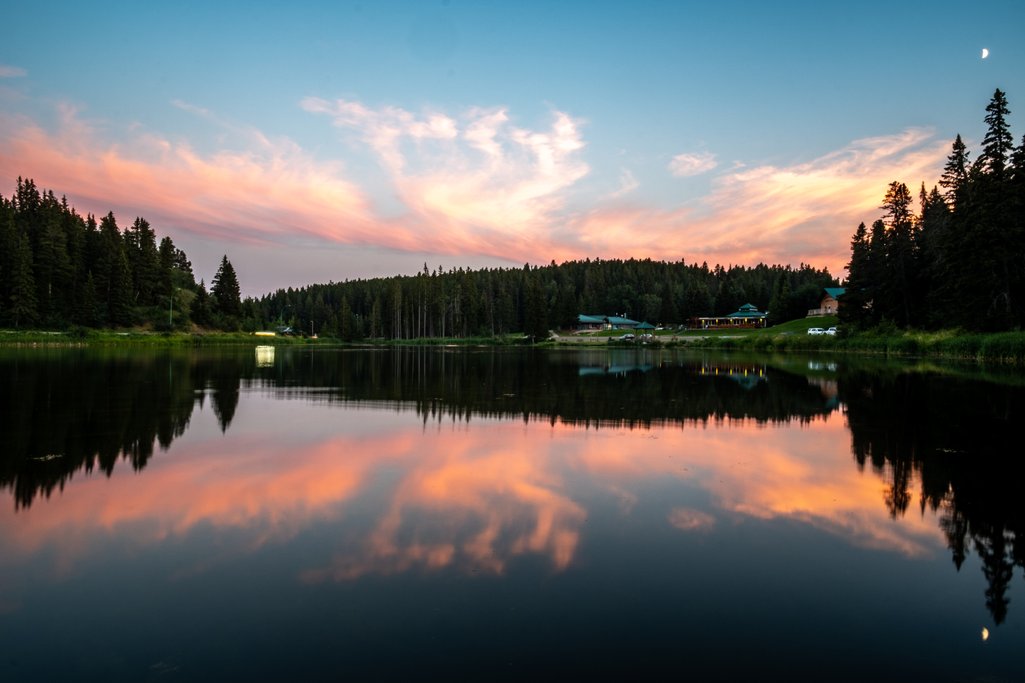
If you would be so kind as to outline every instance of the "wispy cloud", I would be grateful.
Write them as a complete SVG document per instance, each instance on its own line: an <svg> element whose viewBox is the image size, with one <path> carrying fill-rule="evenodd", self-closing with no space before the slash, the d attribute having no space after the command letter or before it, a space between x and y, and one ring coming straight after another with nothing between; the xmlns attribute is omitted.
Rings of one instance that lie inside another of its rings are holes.
<svg viewBox="0 0 1025 683"><path fill-rule="evenodd" d="M27 71L24 69L19 67L8 65L0 64L0 78L15 78L27 76Z"/></svg>
<svg viewBox="0 0 1025 683"><path fill-rule="evenodd" d="M617 199L631 193L639 187L640 183L629 169L622 169L619 178L619 187L609 195L608 199Z"/></svg>
<svg viewBox="0 0 1025 683"><path fill-rule="evenodd" d="M545 125L535 130L518 124L506 108L471 108L456 114L435 111L413 112L394 107L373 108L357 101L308 98L300 104L305 111L328 118L355 151L368 150L383 171L387 188L356 180L344 162L321 159L288 138L271 138L255 128L232 131L233 147L203 152L188 142L133 127L114 136L70 105L59 108L59 123L50 130L27 118L0 112L0 181L9 189L18 175L35 178L41 185L69 195L81 210L146 216L155 224L220 239L257 243L323 242L462 257L469 263L483 257L535 263L586 257L648 257L730 263L811 263L839 274L846 260L850 235L859 221L874 219L885 185L897 179L913 184L935 180L949 147L924 129L910 129L894 135L859 140L818 158L789 165L738 166L715 177L709 195L684 205L642 203L634 193L639 185L631 170L622 169L617 190L586 200L583 180L589 173L581 120L556 110ZM679 155L674 166L682 172L716 164L712 155ZM203 107L176 101L172 105L217 126L229 126ZM401 210L385 212L379 203L396 198Z"/></svg>
<svg viewBox="0 0 1025 683"><path fill-rule="evenodd" d="M654 257L674 255L714 263L806 263L829 267L834 274L840 274L848 258L849 239L859 221L875 219L886 185L897 178L911 184L936 179L950 144L935 140L930 130L910 129L894 135L858 140L839 150L810 161L787 166L766 165L741 168L716 178L710 195L684 209L667 210L645 206L629 206L598 210L582 215L573 226L573 234L592 252L603 255L616 253L617 245L629 244L633 255Z"/></svg>
<svg viewBox="0 0 1025 683"><path fill-rule="evenodd" d="M668 168L673 175L679 177L685 177L699 175L707 172L713 169L718 165L715 157L712 153L706 152L697 152L695 153L681 153L673 157L669 164Z"/></svg>
<svg viewBox="0 0 1025 683"><path fill-rule="evenodd" d="M422 240L429 235L432 247L444 252L466 249L476 253L522 257L524 242L555 249L550 232L566 202L563 193L589 172L589 166L579 158L584 146L579 121L562 112L554 111L548 130L530 130L513 124L506 108L472 108L456 118L438 113L417 114L390 106L374 110L354 101L308 98L301 104L307 111L330 116L334 125L366 142L387 172L401 201L424 230L419 243L408 248L423 248Z"/></svg>
<svg viewBox="0 0 1025 683"><path fill-rule="evenodd" d="M202 235L246 241L281 241L307 237L374 243L379 226L370 224L370 202L356 185L342 178L342 164L317 161L288 139L271 140L257 133L248 136L249 148L203 154L186 143L147 132L128 133L120 143L106 142L98 127L83 118L77 109L66 105L59 108L60 125L53 133L24 118L0 117L0 166L12 173L35 178L39 183L76 198L81 210L105 211L111 209L126 211Z"/></svg>

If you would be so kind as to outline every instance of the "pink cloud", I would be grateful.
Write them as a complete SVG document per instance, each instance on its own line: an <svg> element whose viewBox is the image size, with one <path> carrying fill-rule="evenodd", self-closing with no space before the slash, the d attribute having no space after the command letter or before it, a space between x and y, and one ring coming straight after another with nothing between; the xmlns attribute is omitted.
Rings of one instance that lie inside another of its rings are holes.
<svg viewBox="0 0 1025 683"><path fill-rule="evenodd" d="M25 77L27 74L26 70L22 68L14 66L0 64L0 78L12 78Z"/></svg>
<svg viewBox="0 0 1025 683"><path fill-rule="evenodd" d="M698 175L705 173L713 169L718 165L715 156L708 152L699 152L697 153L682 153L674 156L669 165L669 170L674 176L683 177Z"/></svg>
<svg viewBox="0 0 1025 683"><path fill-rule="evenodd" d="M185 142L170 140L147 132L134 133L122 143L105 143L97 127L84 120L73 107L61 106L58 130L52 133L23 118L0 117L0 166L5 169L3 183L13 185L15 174L34 178L40 185L71 196L79 210L101 212L114 209L123 221L142 214L159 226L169 224L201 235L253 242L276 241L305 236L371 242L378 231L371 219L370 202L356 185L340 178L341 164L317 161L288 140L272 141L256 133L250 136L254 144L246 151L221 150L205 156Z"/></svg>
<svg viewBox="0 0 1025 683"><path fill-rule="evenodd" d="M184 230L201 237L254 244L329 243L409 252L539 263L589 257L644 257L742 264L807 262L840 275L848 257L849 238L858 222L874 220L886 184L898 179L913 185L937 177L948 147L920 128L854 142L835 152L795 164L742 167L717 175L708 195L683 207L643 205L625 198L639 185L631 172L622 171L619 190L581 206L582 181L590 174L581 120L554 110L548 125L535 131L516 124L505 108L471 108L457 115L431 111L416 113L395 107L373 108L355 101L306 98L300 105L309 113L326 116L350 140L376 158L391 187L382 190L354 180L343 162L321 160L289 139L267 137L256 129L243 129L244 147L203 152L186 142L136 128L114 137L67 105L59 109L59 122L51 131L24 117L0 113L0 183L10 189L18 175L34 178L41 186L66 194L80 210L102 213L113 209L125 223L140 214L160 229ZM715 164L713 155L677 155L672 168L682 174ZM176 101L173 105L214 125L226 125L202 107ZM391 194L399 203L401 213L388 215L375 203Z"/></svg>
<svg viewBox="0 0 1025 683"><path fill-rule="evenodd" d="M589 167L578 156L585 146L578 121L563 112L554 112L550 129L537 131L511 125L507 110L472 108L456 119L436 113L418 115L392 106L374 110L354 101L308 98L301 103L308 112L329 115L335 127L354 132L372 150L391 176L396 192L413 217L433 236L440 251L468 250L480 254L536 260L560 249L549 234L565 206L564 192L589 173Z"/></svg>
<svg viewBox="0 0 1025 683"><path fill-rule="evenodd" d="M740 169L718 176L709 195L689 209L666 210L637 206L605 208L581 215L572 227L574 235L593 252L603 256L622 253L622 244L629 244L633 256L659 258L684 257L691 261L707 260L711 263L804 263L828 267L834 275L840 275L849 257L849 240L859 222L875 220L885 187L897 178L912 185L936 178L950 145L933 140L929 131L911 129L895 135L858 140L842 149L812 160L788 166L767 165Z"/></svg>

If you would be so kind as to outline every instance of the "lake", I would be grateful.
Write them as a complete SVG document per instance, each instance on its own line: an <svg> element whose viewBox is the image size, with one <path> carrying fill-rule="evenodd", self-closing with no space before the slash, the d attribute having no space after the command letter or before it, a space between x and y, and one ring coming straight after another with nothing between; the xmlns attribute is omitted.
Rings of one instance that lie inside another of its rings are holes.
<svg viewBox="0 0 1025 683"><path fill-rule="evenodd" d="M0 357L0 680L494 680L676 677L698 680L1024 680L1025 665L1025 507L1020 470L1025 377L1009 371L821 356L697 354L670 350L366 349L265 347L198 350L6 349Z"/></svg>

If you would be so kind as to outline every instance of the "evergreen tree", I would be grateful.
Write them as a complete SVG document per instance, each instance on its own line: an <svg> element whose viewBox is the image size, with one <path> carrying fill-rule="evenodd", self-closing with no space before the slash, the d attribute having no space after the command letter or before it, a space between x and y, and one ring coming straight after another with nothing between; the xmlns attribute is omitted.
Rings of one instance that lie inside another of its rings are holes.
<svg viewBox="0 0 1025 683"><path fill-rule="evenodd" d="M888 225L886 245L886 268L881 281L881 315L903 326L913 324L913 312L918 310L916 296L919 284L917 256L917 230L911 208L912 202L911 194L906 185L895 181L891 183L885 196L883 206Z"/></svg>
<svg viewBox="0 0 1025 683"><path fill-rule="evenodd" d="M945 188L944 197L951 208L955 207L964 199L969 179L969 153L959 133L953 143L951 153L948 157L939 184Z"/></svg>
<svg viewBox="0 0 1025 683"><path fill-rule="evenodd" d="M32 270L32 256L27 235L19 234L14 237L14 250L11 262L11 269L8 277L10 281L10 289L8 313L15 327L19 327L23 323L30 324L37 319L35 285Z"/></svg>
<svg viewBox="0 0 1025 683"><path fill-rule="evenodd" d="M60 214L55 211L50 211L45 224L40 233L33 271L35 275L37 289L36 298L40 315L45 320L52 323L59 323L62 311L66 309L70 303L70 288L72 277L72 267L67 252L65 235L61 225Z"/></svg>
<svg viewBox="0 0 1025 683"><path fill-rule="evenodd" d="M843 303L838 312L840 320L845 324L858 326L866 323L870 320L869 304L871 303L873 282L871 280L870 246L868 232L863 221L857 228L852 238L851 245L851 259L847 265L848 277L845 284L846 290L843 296Z"/></svg>
<svg viewBox="0 0 1025 683"><path fill-rule="evenodd" d="M126 326L134 323L132 308L132 276L127 256L124 249L117 249L115 253L109 283L109 292L107 304L108 322L116 326Z"/></svg>
<svg viewBox="0 0 1025 683"><path fill-rule="evenodd" d="M919 243L920 247L921 275L920 285L923 290L923 295L920 300L924 303L925 312L922 319L928 326L943 326L950 300L954 294L950 286L953 272L956 268L956 259L951 259L949 251L951 213L943 196L935 185L930 193L926 193L923 183L921 195L921 214L919 219L920 231Z"/></svg>
<svg viewBox="0 0 1025 683"><path fill-rule="evenodd" d="M161 266L156 243L155 232L144 218L137 217L132 225L125 233L125 244L132 275L133 299L137 305L150 306L157 302L157 295L161 288Z"/></svg>
<svg viewBox="0 0 1025 683"><path fill-rule="evenodd" d="M213 323L212 316L212 308L209 295L205 287L205 283L201 280L189 310L189 316L193 323L200 326L209 326Z"/></svg>
<svg viewBox="0 0 1025 683"><path fill-rule="evenodd" d="M93 327L100 324L100 314L98 308L98 299L95 284L91 272L88 272L85 283L83 287L79 302L74 318L77 323L84 326Z"/></svg>
<svg viewBox="0 0 1025 683"><path fill-rule="evenodd" d="M987 125L987 131L982 144L982 150L976 163L984 173L1002 178L1006 170L1008 159L1013 148L1013 139L1007 121L1010 112L1005 94L997 88L992 98L986 109L987 114L984 120Z"/></svg>
<svg viewBox="0 0 1025 683"><path fill-rule="evenodd" d="M211 292L213 296L216 311L227 318L237 318L241 312L241 297L239 283L233 266L224 254L219 268L212 282Z"/></svg>

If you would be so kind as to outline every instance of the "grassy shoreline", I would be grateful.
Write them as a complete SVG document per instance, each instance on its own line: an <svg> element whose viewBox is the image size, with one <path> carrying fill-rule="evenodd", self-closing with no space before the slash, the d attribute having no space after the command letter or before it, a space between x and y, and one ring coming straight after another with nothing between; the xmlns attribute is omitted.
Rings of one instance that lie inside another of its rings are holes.
<svg viewBox="0 0 1025 683"><path fill-rule="evenodd" d="M806 352L908 357L932 357L1018 365L1025 365L1025 332L973 333L956 330L930 331L883 329L831 336L806 334L809 327L827 327L836 324L835 318L817 318L791 321L771 328L753 330L681 331L661 331L648 341L620 341L622 331L584 335L566 334L541 343L540 347L575 348L593 348L597 346L707 349L764 352ZM298 346L311 345L365 347L398 346L517 346L528 343L522 335L514 334L499 337L433 338L402 340L363 340L359 342L344 342L335 338L267 337L239 332L213 332L205 333L92 330L79 329L65 332L0 330L0 346L38 346L57 347L115 345L138 346L176 346L257 345Z"/></svg>

